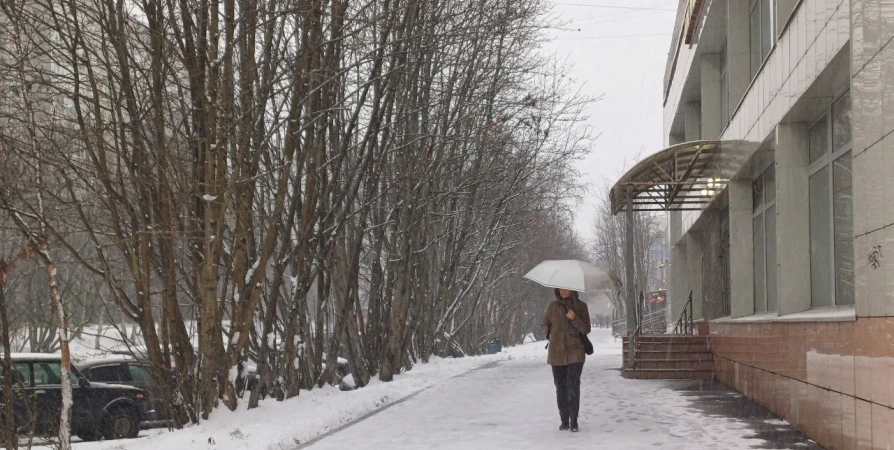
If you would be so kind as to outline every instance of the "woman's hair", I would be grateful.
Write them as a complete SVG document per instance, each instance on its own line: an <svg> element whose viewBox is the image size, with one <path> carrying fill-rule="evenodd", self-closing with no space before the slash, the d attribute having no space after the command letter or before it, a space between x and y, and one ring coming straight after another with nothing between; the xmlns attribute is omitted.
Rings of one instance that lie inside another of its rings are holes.
<svg viewBox="0 0 894 450"><path fill-rule="evenodd" d="M570 298L574 300L578 300L579 299L579 295L577 291L570 290L571 294ZM556 298L560 301L564 300L560 294L560 289L556 288L554 291Z"/></svg>

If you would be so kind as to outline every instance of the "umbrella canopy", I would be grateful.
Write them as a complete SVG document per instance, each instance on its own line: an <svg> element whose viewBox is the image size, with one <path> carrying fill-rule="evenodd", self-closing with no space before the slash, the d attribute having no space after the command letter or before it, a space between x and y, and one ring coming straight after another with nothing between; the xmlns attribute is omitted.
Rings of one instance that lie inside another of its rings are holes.
<svg viewBox="0 0 894 450"><path fill-rule="evenodd" d="M546 287L564 289L582 292L604 289L610 282L609 276L603 271L588 263L575 260L549 260L541 262L523 277Z"/></svg>

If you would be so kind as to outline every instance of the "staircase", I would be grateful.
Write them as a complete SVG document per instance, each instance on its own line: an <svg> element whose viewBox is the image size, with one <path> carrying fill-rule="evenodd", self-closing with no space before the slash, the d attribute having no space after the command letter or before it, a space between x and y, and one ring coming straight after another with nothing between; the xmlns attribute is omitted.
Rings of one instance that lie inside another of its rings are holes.
<svg viewBox="0 0 894 450"><path fill-rule="evenodd" d="M634 367L630 367L628 359L629 337L623 337L624 350L624 358L622 374L625 378L640 379L710 380L714 378L713 357L708 336L688 335L641 335L636 338L635 361Z"/></svg>

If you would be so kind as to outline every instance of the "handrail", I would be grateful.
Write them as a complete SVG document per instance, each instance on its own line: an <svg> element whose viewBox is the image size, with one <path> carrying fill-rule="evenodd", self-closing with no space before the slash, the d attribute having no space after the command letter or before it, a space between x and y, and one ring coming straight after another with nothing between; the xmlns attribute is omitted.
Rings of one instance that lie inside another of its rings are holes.
<svg viewBox="0 0 894 450"><path fill-rule="evenodd" d="M694 330L693 323L693 295L691 290L688 299L675 324L672 334L685 334L692 335Z"/></svg>
<svg viewBox="0 0 894 450"><path fill-rule="evenodd" d="M667 323L666 310L662 308L651 312L644 312L642 319L642 333L645 334L653 333L662 334L667 334Z"/></svg>
<svg viewBox="0 0 894 450"><path fill-rule="evenodd" d="M643 320L643 309L644 293L640 290L639 300L635 305L634 315L636 323L636 327L631 335L628 343L631 347L630 352L631 358L628 369L636 369L636 350L639 336L642 332Z"/></svg>

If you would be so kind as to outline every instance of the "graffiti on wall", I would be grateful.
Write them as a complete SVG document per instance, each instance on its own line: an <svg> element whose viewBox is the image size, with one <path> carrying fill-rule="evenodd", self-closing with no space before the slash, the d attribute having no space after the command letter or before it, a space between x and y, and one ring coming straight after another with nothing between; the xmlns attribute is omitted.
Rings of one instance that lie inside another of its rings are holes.
<svg viewBox="0 0 894 450"><path fill-rule="evenodd" d="M870 265L873 269L878 269L881 265L881 259L883 258L882 249L882 245L877 245L872 247L869 253L868 258Z"/></svg>

